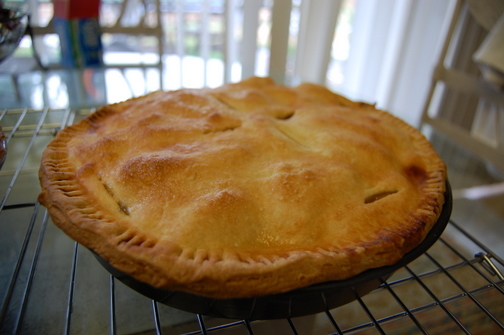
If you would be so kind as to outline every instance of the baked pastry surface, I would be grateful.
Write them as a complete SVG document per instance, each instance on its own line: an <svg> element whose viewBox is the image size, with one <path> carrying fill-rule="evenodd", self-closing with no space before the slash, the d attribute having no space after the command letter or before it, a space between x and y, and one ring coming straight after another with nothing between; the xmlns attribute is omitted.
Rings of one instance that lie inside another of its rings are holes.
<svg viewBox="0 0 504 335"><path fill-rule="evenodd" d="M44 152L39 175L42 188L39 200L48 210L55 224L75 240L94 251L118 270L155 287L220 298L250 297L283 292L315 283L349 278L367 269L393 264L422 241L438 218L443 205L446 177L445 165L421 133L397 118L368 104L350 101L320 86L306 83L294 88L277 85L269 78L254 78L213 89L187 89L169 92L157 92L101 108L82 121L60 131Z"/></svg>

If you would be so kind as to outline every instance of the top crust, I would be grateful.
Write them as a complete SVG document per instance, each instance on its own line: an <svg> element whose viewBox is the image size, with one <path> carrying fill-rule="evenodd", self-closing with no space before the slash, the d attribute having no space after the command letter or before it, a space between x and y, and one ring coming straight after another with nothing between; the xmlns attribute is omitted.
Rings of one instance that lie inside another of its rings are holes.
<svg viewBox="0 0 504 335"><path fill-rule="evenodd" d="M305 84L292 88L276 85L271 79L254 77L239 83L226 85L216 89L184 90L152 93L142 97L103 107L82 121L61 131L44 152L39 175L43 190L38 199L48 210L55 224L78 242L93 250L117 269L155 287L219 298L249 297L283 292L323 281L346 279L370 268L393 264L422 241L439 216L444 200L446 167L421 133L397 118L370 105L351 101L317 85Z"/></svg>

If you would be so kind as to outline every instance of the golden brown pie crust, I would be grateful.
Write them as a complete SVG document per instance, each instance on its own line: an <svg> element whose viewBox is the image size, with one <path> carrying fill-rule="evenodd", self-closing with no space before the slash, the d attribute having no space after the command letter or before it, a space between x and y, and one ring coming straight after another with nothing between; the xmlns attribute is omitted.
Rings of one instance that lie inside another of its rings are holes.
<svg viewBox="0 0 504 335"><path fill-rule="evenodd" d="M445 165L421 133L397 118L368 104L350 101L320 86L306 83L294 88L277 85L269 78L254 78L213 89L186 89L168 92L157 92L101 108L82 121L62 130L44 152L40 172L42 191L38 199L48 210L55 224L75 240L94 251L117 269L157 288L183 291L218 298L249 297L283 292L320 282L349 278L367 269L393 264L420 243L437 220L444 202L446 171Z"/></svg>

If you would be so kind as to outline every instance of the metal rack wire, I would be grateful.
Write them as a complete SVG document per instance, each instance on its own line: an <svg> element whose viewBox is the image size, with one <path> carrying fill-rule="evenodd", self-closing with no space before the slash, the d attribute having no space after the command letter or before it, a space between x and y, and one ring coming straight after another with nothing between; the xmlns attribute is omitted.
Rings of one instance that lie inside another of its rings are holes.
<svg viewBox="0 0 504 335"><path fill-rule="evenodd" d="M0 204L0 293L1 299L0 334L60 333L69 334L100 333L119 334L349 334L483 333L492 334L504 333L504 261L454 222L450 222L445 232L429 251L407 266L398 271L373 292L345 306L307 317L268 321L224 320L179 311L150 300L129 289L115 279L98 264L89 251L72 241L52 225L46 211L37 201L39 190L37 172L41 154L46 145L61 128L85 116L91 110L52 109L36 110L3 110L0 119L5 134L9 152L0 175L0 190L2 198Z"/></svg>

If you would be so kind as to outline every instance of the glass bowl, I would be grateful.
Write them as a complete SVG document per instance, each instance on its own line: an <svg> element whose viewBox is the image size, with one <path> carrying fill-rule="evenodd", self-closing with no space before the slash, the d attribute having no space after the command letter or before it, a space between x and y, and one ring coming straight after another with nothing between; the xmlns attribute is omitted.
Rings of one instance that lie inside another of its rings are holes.
<svg viewBox="0 0 504 335"><path fill-rule="evenodd" d="M0 7L0 63L8 57L14 52L25 34L28 27L28 14L24 12Z"/></svg>

